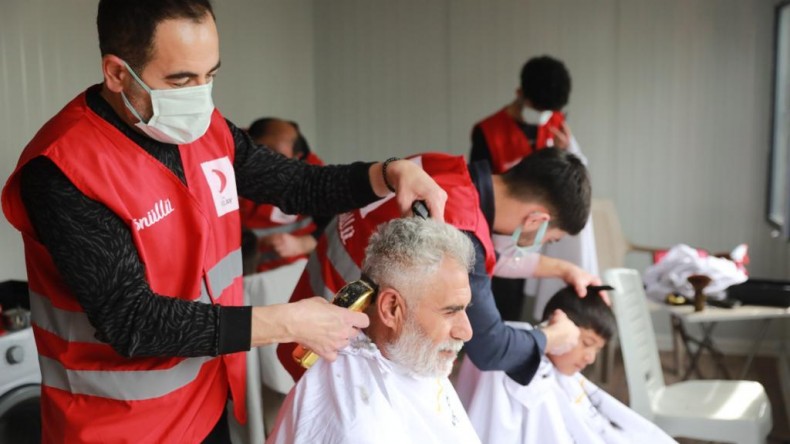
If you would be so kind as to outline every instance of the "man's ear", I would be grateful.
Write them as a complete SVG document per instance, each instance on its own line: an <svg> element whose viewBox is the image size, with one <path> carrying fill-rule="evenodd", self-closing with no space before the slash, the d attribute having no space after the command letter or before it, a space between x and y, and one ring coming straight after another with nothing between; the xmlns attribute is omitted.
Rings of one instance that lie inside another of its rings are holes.
<svg viewBox="0 0 790 444"><path fill-rule="evenodd" d="M385 287L380 290L376 300L377 312L378 317L382 323L391 329L397 334L399 334L405 320L406 308L405 301L398 291L394 289Z"/></svg>
<svg viewBox="0 0 790 444"><path fill-rule="evenodd" d="M111 54L107 54L102 57L102 71L104 78L106 87L111 91L115 93L120 93L124 88L124 83L129 75L129 73L124 64L123 60L116 56Z"/></svg>
<svg viewBox="0 0 790 444"><path fill-rule="evenodd" d="M551 220L551 217L547 209L541 206L530 213L526 219L526 223L525 232L531 232L537 230L543 222Z"/></svg>

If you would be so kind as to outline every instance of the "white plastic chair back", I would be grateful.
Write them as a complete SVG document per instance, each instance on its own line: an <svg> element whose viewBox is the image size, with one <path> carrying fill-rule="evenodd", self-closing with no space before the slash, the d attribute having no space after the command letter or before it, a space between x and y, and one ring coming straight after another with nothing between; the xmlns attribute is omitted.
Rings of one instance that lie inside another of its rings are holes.
<svg viewBox="0 0 790 444"><path fill-rule="evenodd" d="M665 385L654 331L641 277L636 270L619 268L606 270L603 281L615 288L610 293L617 322L619 339L623 357L629 391L630 407L649 420L653 421L653 410L651 406L651 400Z"/></svg>
<svg viewBox="0 0 790 444"><path fill-rule="evenodd" d="M595 240L598 257L599 269L603 270L622 267L625 265L625 258L630 249L630 245L624 234L615 205L612 200L606 199L593 198L591 206L591 217L595 227Z"/></svg>
<svg viewBox="0 0 790 444"><path fill-rule="evenodd" d="M649 309L641 278L637 270L625 269L609 269L604 274L605 281L616 289L609 292L613 302L629 390L630 404L633 409L657 425L671 436L722 442L747 443L764 443L772 427L772 412L770 403L762 385L754 381L704 380L683 381L665 385Z"/></svg>

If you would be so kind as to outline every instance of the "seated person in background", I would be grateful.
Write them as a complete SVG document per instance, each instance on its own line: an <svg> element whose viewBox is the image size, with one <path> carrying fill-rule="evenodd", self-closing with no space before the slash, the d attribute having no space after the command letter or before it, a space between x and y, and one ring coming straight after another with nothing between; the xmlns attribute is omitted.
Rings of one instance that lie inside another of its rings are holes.
<svg viewBox="0 0 790 444"><path fill-rule="evenodd" d="M511 239L520 239L532 247L578 232L589 219L591 186L586 168L577 157L559 149L544 149L524 159L505 174L493 176L486 161L467 165L462 157L439 153L426 153L413 156L410 160L419 165L448 193L445 220L462 231L472 240L476 253L475 265L469 277L473 301L467 313L475 334L464 349L478 368L486 370L503 370L520 383L527 384L535 373L545 350L568 347L578 340L578 328L560 312L545 328L528 331L510 328L503 323L491 293L491 275L501 273L511 276L558 277L576 287L582 296L588 285L600 283L598 278L568 262L542 256L534 252L523 253ZM342 214L330 221L291 298L293 302L318 294L329 298L348 282L358 279L365 248L371 234L380 223L399 217L397 201L393 194L358 210ZM296 381L304 370L291 358L295 344L281 344L278 348L279 359ZM495 245L491 238L494 233L502 234L508 245ZM494 248L501 253L495 256Z"/></svg>
<svg viewBox="0 0 790 444"><path fill-rule="evenodd" d="M240 205L241 222L245 232L253 232L257 240L257 254L244 255L254 261L252 268L257 272L264 272L305 259L309 253L313 251L316 245L316 240L330 218L314 218L304 215L287 214L272 204L260 204L241 198ZM279 118L269 117L259 119L252 123L247 131L255 143L290 158L297 158L313 165L323 165L321 159L311 152L306 140L300 133L296 124Z"/></svg>
<svg viewBox="0 0 790 444"><path fill-rule="evenodd" d="M370 319L370 326L339 353L334 363L319 359L304 375L285 400L268 443L480 443L448 377L460 348L472 337L472 330L465 311L471 300L468 273L473 265L475 254L469 238L450 225L415 217L395 220L382 225L370 239L362 271L366 279L377 287L378 292L366 311Z"/></svg>
<svg viewBox="0 0 790 444"><path fill-rule="evenodd" d="M673 439L656 426L586 379L580 372L594 362L598 353L616 332L616 321L613 313L600 297L579 298L572 288L566 287L555 294L545 307L543 316L544 320L557 310L562 310L580 328L580 339L576 347L564 354L546 354L535 377L527 387L517 384L502 372L479 372L468 359L464 361L456 383L459 394L482 441L496 444L581 443L631 444L636 443L676 443ZM598 288L590 287L590 293L596 292Z"/></svg>

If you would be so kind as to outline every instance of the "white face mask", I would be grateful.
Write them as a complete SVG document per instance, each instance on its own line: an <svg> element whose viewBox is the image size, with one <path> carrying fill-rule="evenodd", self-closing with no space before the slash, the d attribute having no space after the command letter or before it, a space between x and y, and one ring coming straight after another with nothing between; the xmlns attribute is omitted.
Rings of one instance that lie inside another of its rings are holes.
<svg viewBox="0 0 790 444"><path fill-rule="evenodd" d="M148 87L128 65L124 62L127 69L139 85L149 93L151 99L153 114L149 122L144 122L140 115L131 104L122 91L121 95L126 106L139 121L135 125L151 138L164 143L181 144L191 143L204 135L210 124L214 107L211 93L213 81L199 86L169 89L158 89L154 90Z"/></svg>
<svg viewBox="0 0 790 444"><path fill-rule="evenodd" d="M535 124L533 125L542 126L548 123L551 118L554 112L550 110L542 111L538 111L525 105L522 109L522 117L526 123Z"/></svg>

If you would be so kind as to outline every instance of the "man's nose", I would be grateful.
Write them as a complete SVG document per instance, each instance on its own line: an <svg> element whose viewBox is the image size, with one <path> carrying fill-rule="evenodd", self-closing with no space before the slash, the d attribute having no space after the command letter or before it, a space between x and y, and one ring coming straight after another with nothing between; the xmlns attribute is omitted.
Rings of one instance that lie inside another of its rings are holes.
<svg viewBox="0 0 790 444"><path fill-rule="evenodd" d="M455 339L461 340L465 342L469 341L472 338L473 334L472 328L470 323L468 317L465 312L461 312L451 331L451 336Z"/></svg>
<svg viewBox="0 0 790 444"><path fill-rule="evenodd" d="M212 82L213 81L213 77L209 75L205 76L203 76L199 75L195 77L195 85L197 86L201 86Z"/></svg>

